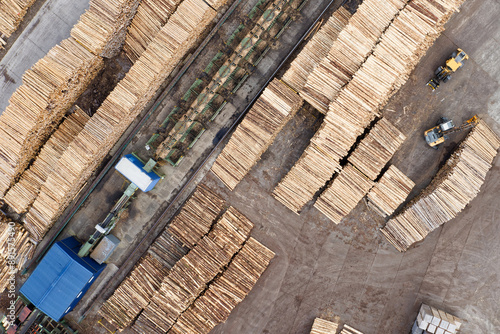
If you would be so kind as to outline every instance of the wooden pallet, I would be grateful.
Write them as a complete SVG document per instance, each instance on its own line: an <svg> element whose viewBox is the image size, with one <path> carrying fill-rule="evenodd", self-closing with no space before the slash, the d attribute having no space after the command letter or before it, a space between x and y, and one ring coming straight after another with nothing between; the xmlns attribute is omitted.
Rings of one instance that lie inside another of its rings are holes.
<svg viewBox="0 0 500 334"><path fill-rule="evenodd" d="M316 318L313 323L313 325L310 334L336 334L339 327L339 324L335 322L325 320L320 318Z"/></svg>

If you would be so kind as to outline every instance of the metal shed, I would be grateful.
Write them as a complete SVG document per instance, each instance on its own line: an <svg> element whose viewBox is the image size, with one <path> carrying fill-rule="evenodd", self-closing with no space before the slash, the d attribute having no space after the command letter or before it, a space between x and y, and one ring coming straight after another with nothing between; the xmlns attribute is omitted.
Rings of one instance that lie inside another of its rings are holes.
<svg viewBox="0 0 500 334"><path fill-rule="evenodd" d="M105 264L100 265L89 257L81 258L77 256L78 251L81 245L75 238L69 237L53 245L21 288L19 292L23 295L40 310L57 322L73 309L89 288L106 266Z"/></svg>
<svg viewBox="0 0 500 334"><path fill-rule="evenodd" d="M161 177L152 171L146 169L145 164L132 154L128 154L121 158L115 167L115 169L127 178L131 182L135 184L140 189L144 192L147 192L153 189L157 183L161 180Z"/></svg>

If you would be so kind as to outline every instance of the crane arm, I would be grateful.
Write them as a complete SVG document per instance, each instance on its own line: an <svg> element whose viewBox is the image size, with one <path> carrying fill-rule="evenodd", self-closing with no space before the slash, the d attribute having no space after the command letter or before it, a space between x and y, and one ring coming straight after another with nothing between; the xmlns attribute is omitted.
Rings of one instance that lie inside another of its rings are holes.
<svg viewBox="0 0 500 334"><path fill-rule="evenodd" d="M475 127L478 124L479 120L478 116L476 115L470 119L465 122L461 125L445 131L444 130L443 135L448 134L449 134L465 130L471 128Z"/></svg>

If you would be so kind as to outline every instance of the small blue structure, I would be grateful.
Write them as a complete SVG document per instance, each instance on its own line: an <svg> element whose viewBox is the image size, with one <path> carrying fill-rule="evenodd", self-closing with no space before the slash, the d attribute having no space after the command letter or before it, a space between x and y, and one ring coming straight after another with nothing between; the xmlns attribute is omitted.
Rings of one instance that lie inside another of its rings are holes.
<svg viewBox="0 0 500 334"><path fill-rule="evenodd" d="M74 308L106 266L105 264L100 265L92 259L88 257L80 258L77 254L81 245L74 237L70 237L54 244L41 261L28 279L20 289L20 293L23 295L40 310L54 320L58 321Z"/></svg>
<svg viewBox="0 0 500 334"><path fill-rule="evenodd" d="M128 154L121 158L119 162L116 164L115 169L118 171L130 181L136 185L140 189L144 192L147 192L153 189L155 186L161 179L155 172L146 170L145 165L142 161L132 154Z"/></svg>

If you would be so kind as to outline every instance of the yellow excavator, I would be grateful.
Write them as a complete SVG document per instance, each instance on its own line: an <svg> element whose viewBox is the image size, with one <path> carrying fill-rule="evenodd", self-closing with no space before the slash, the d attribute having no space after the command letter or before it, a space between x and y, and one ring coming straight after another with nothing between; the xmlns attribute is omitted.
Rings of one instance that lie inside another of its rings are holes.
<svg viewBox="0 0 500 334"><path fill-rule="evenodd" d="M424 136L426 141L428 145L435 149L438 149L438 145L442 144L445 140L449 139L448 135L452 133L457 132L471 128L475 127L479 121L477 114L470 119L465 122L459 126L454 126L453 121L443 116L438 122L436 126L424 132Z"/></svg>
<svg viewBox="0 0 500 334"><path fill-rule="evenodd" d="M427 85L431 87L434 92L439 86L441 82L447 82L451 78L451 74L455 72L464 65L464 60L466 60L470 57L461 49L457 49L446 62L445 66L440 66L435 72L435 77L430 80Z"/></svg>

